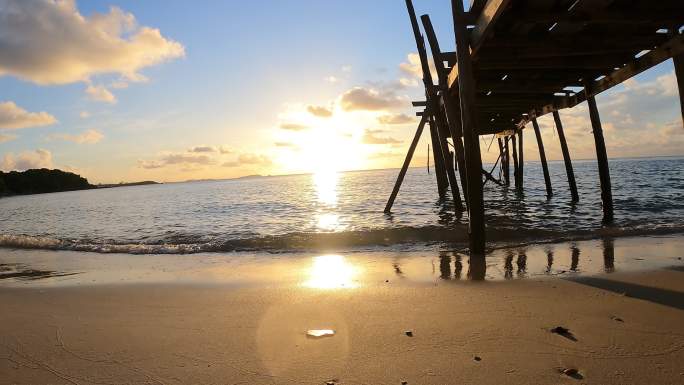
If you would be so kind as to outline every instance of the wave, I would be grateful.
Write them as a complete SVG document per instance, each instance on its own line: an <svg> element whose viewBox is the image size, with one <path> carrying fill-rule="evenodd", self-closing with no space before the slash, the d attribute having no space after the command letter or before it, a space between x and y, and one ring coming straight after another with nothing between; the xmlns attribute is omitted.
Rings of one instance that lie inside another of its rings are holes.
<svg viewBox="0 0 684 385"><path fill-rule="evenodd" d="M152 242L96 241L85 239L63 239L41 236L0 234L0 247L16 249L60 250L106 253L146 254L190 254L208 252L254 252L259 251L273 253L361 249L367 247L401 249L438 245L450 249L466 249L468 238L466 224L447 227L436 226L408 227L328 233L307 233L303 232L272 236L259 236L250 238L206 241L205 237L189 236L177 236ZM641 236L652 236L684 233L684 225L674 224L646 227L607 227L591 230L549 230L514 228L488 228L487 237L491 248L507 247L513 245L571 241L610 237Z"/></svg>

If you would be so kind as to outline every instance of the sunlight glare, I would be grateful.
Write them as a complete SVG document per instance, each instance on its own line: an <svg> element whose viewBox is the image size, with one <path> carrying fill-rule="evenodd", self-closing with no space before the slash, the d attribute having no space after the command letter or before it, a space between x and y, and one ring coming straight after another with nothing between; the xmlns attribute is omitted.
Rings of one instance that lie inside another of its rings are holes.
<svg viewBox="0 0 684 385"><path fill-rule="evenodd" d="M352 266L342 255L322 255L313 258L313 264L308 273L308 279L303 285L307 287L321 289L331 289L354 288L359 285L353 280L358 274L358 268Z"/></svg>
<svg viewBox="0 0 684 385"><path fill-rule="evenodd" d="M319 202L325 204L329 205L334 207L337 203L337 189L338 175L336 171L332 170L333 171L319 171L312 175L313 180L316 190Z"/></svg>

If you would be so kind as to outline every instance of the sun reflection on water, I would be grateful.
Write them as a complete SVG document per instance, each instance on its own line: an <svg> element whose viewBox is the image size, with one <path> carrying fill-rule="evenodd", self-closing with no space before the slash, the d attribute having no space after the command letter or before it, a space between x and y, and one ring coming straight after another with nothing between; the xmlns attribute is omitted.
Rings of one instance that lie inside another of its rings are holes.
<svg viewBox="0 0 684 385"><path fill-rule="evenodd" d="M351 264L342 255L321 255L313 258L313 263L311 267L308 271L308 279L304 282L304 286L312 288L323 289L331 289L354 288L359 285L354 279L359 273L359 269Z"/></svg>
<svg viewBox="0 0 684 385"><path fill-rule="evenodd" d="M313 174L313 180L318 198L318 202L335 207L337 203L337 190L338 174L334 171L329 171L320 171Z"/></svg>

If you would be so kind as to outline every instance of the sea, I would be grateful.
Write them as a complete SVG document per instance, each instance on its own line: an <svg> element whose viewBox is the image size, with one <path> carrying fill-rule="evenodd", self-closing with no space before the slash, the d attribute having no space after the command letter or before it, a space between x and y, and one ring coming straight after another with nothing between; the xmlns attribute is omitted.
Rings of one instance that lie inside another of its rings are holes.
<svg viewBox="0 0 684 385"><path fill-rule="evenodd" d="M382 212L400 170L392 169L170 183L8 197L0 198L0 248L13 248L86 251L108 253L151 254L249 251L254 252L283 253L313 250L351 250L380 249L403 250L439 249L466 250L468 213L456 212L452 199L439 200L434 170L409 168L391 213ZM611 237L684 233L684 157L663 158L610 159L610 167L615 213L615 223L603 224L598 171L596 160L581 160L573 162L580 198L578 202L572 202L563 161L549 162L554 196L547 198L540 162L525 161L523 192L517 192L513 185L504 187L490 181L485 184L485 203L488 244L492 247L520 244ZM498 166L493 175L499 176Z"/></svg>

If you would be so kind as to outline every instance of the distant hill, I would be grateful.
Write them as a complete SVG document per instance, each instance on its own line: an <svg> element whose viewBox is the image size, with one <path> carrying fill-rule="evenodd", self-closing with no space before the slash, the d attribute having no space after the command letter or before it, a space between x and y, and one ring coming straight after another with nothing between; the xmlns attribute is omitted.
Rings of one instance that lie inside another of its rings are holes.
<svg viewBox="0 0 684 385"><path fill-rule="evenodd" d="M101 188L112 188L117 187L134 186L149 185L156 184L160 184L159 182L153 181L143 181L139 182L131 182L127 183L121 182L117 184L99 184L94 187Z"/></svg>
<svg viewBox="0 0 684 385"><path fill-rule="evenodd" d="M33 194L66 191L89 189L96 188L96 186L90 184L87 179L76 174L55 169L56 170L44 169L32 169L21 172L13 171L6 173L0 171L0 196L7 195Z"/></svg>

